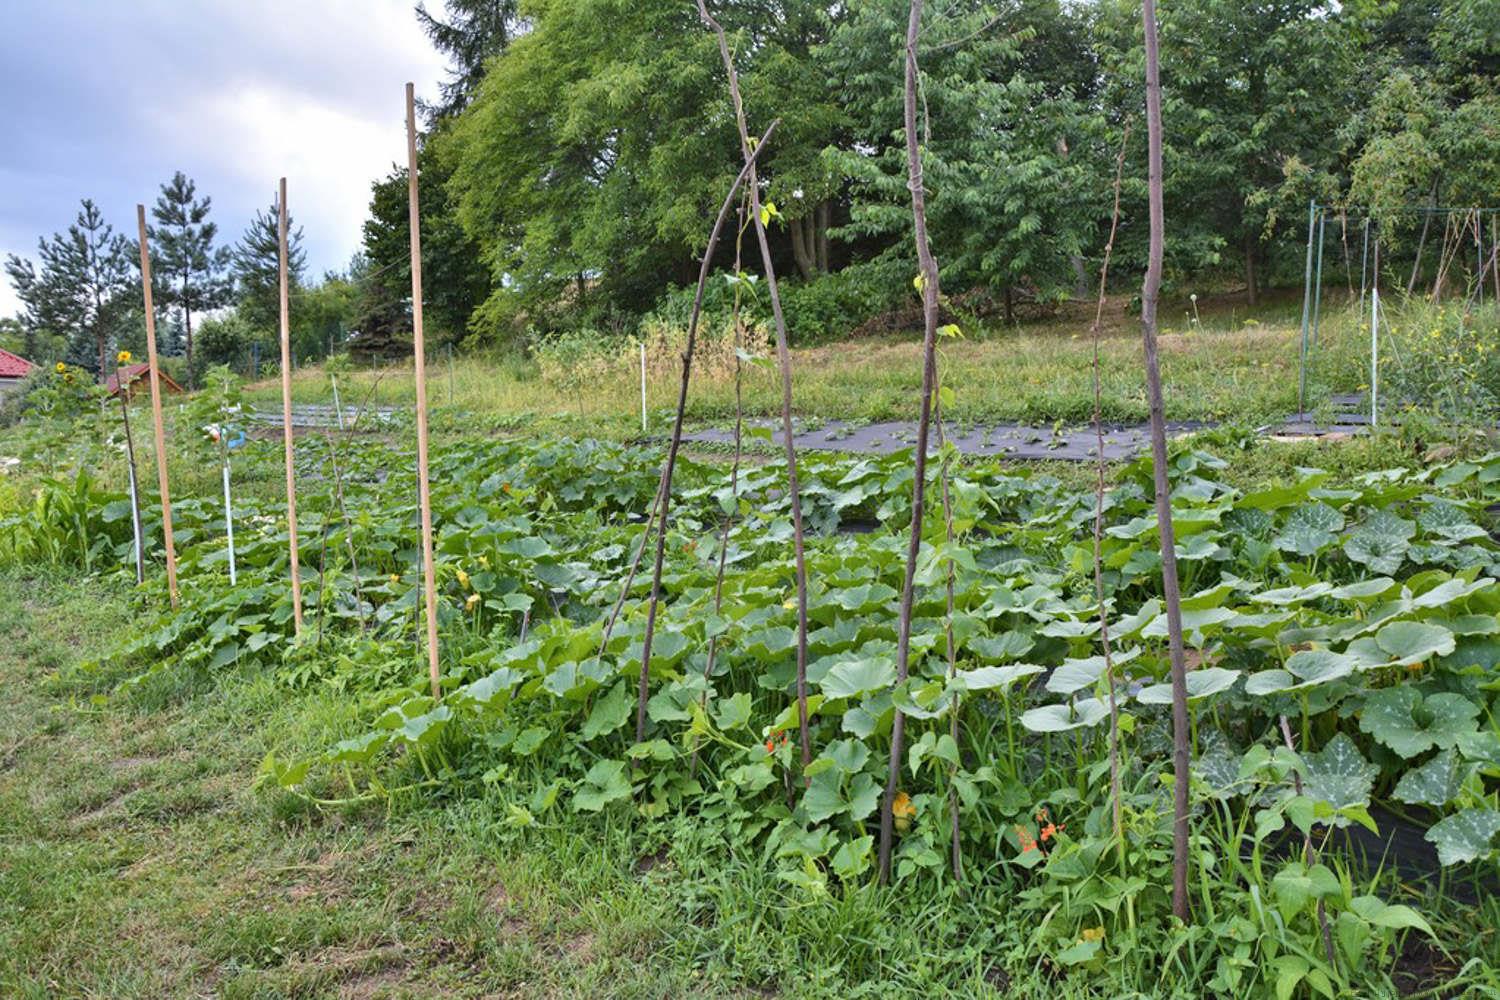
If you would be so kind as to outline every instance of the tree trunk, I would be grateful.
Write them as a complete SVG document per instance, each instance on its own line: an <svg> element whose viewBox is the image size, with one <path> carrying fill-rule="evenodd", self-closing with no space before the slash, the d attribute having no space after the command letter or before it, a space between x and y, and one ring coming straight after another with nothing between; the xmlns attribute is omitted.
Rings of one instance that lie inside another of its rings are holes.
<svg viewBox="0 0 1500 1000"><path fill-rule="evenodd" d="M1245 278L1247 286L1247 305L1256 306L1259 302L1258 278L1256 254L1258 249L1254 235L1247 231L1245 238Z"/></svg>
<svg viewBox="0 0 1500 1000"><path fill-rule="evenodd" d="M1433 212L1425 213L1412 271L1408 282L1407 291L1408 296L1413 293L1419 274L1423 251L1429 230L1431 220ZM1436 206L1440 177L1435 177L1429 199L1430 208Z"/></svg>
<svg viewBox="0 0 1500 1000"><path fill-rule="evenodd" d="M815 259L809 249L809 232L811 220L805 217L790 219L789 227L794 258L800 275L805 279L813 277L816 271Z"/></svg>
<svg viewBox="0 0 1500 1000"><path fill-rule="evenodd" d="M831 204L827 199L819 204L817 213L816 248L816 261L819 272L825 274L829 272L829 231L831 224Z"/></svg>
<svg viewBox="0 0 1500 1000"><path fill-rule="evenodd" d="M1188 920L1187 886L1189 857L1188 798L1190 777L1189 725L1185 661L1168 469L1163 398L1156 344L1156 312L1161 279L1164 237L1161 94L1155 0L1142 0L1146 58L1146 94L1148 127L1149 257L1142 295L1142 327L1150 416L1156 510L1162 561L1164 606L1166 610L1172 692L1174 801L1173 844L1173 912L1180 920Z"/></svg>
<svg viewBox="0 0 1500 1000"><path fill-rule="evenodd" d="M188 301L188 292L189 276L184 274L183 290L183 306L185 337L185 353L187 362L190 367L193 359L193 339L192 334L191 311Z"/></svg>

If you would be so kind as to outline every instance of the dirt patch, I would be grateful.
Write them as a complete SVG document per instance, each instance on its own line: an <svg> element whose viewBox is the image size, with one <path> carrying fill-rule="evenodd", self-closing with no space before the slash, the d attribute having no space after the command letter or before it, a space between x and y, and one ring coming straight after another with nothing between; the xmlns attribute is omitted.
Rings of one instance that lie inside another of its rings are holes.
<svg viewBox="0 0 1500 1000"><path fill-rule="evenodd" d="M497 884L486 897L486 909L495 916L499 923L499 930L502 936L512 938L525 936L527 929L526 922L514 912L514 904L504 886Z"/></svg>
<svg viewBox="0 0 1500 1000"><path fill-rule="evenodd" d="M580 964L586 964L591 960L596 946L596 936L590 932L581 932L564 939L561 944L561 949L564 956L570 960Z"/></svg>

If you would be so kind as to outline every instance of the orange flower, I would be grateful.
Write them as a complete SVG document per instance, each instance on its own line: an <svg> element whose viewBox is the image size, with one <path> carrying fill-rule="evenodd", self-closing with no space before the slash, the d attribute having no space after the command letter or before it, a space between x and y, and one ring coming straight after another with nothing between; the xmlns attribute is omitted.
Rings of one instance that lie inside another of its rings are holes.
<svg viewBox="0 0 1500 1000"><path fill-rule="evenodd" d="M1026 827L1016 824L1015 829L1023 854L1038 850L1038 843Z"/></svg>

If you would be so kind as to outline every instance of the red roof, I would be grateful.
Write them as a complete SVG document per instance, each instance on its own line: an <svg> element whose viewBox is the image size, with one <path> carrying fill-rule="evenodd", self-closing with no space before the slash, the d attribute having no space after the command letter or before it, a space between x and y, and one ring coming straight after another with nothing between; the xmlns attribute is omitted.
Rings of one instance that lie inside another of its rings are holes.
<svg viewBox="0 0 1500 1000"><path fill-rule="evenodd" d="M120 383L122 378L126 386L130 386L147 375L150 367L148 363L138 363L124 367L117 372L110 375L105 382L105 387L109 395L113 396L119 392ZM182 388L164 371L159 374L160 383L164 391L182 393Z"/></svg>
<svg viewBox="0 0 1500 1000"><path fill-rule="evenodd" d="M0 378L22 378L37 368L35 364L11 352L0 349Z"/></svg>

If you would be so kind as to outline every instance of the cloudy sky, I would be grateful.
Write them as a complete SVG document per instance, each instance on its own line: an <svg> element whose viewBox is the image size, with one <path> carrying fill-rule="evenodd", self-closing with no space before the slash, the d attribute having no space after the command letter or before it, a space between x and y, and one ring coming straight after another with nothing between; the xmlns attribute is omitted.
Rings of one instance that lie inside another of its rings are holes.
<svg viewBox="0 0 1500 1000"><path fill-rule="evenodd" d="M179 168L197 182L199 194L211 194L221 237L236 239L256 209L270 205L278 177L288 177L288 208L304 232L310 274L344 266L357 248L371 183L405 157L403 87L412 80L420 96L434 97L445 66L415 21L412 0L8 0L0 43L0 127L0 258L11 252L34 257L38 236L67 228L84 196L93 198L117 230L134 236L136 203L152 204L160 186ZM15 294L0 273L0 317L16 311Z"/></svg>

